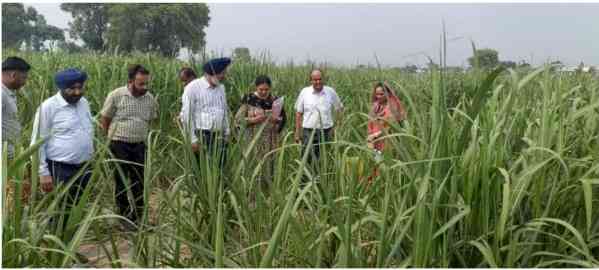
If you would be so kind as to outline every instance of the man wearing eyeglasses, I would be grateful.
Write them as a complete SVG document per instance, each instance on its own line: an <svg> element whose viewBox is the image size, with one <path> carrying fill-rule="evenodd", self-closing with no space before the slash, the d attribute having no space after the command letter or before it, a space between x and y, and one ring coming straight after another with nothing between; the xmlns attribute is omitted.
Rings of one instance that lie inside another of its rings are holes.
<svg viewBox="0 0 599 270"><path fill-rule="evenodd" d="M89 104L83 96L85 92L84 85L87 79L87 74L80 70L72 68L58 72L55 76L55 84L59 90L57 94L45 100L37 110L34 122L31 144L34 144L41 139L46 139L39 149L39 171L41 188L46 192L51 192L56 184L68 185L70 181L74 181L66 195L67 207L64 224L67 224L69 210L72 205L77 204L91 176L91 170L86 164L92 157L94 149L93 144L94 129Z"/></svg>
<svg viewBox="0 0 599 270"><path fill-rule="evenodd" d="M110 151L115 158L121 160L117 164L118 168L115 172L115 196L120 215L139 225L141 220L144 206L144 169L146 149L146 141L152 121L157 118L158 106L152 94L148 92L148 85L150 81L150 72L140 64L129 66L128 73L128 81L127 85L116 89L110 93L105 101L101 114L101 125L110 140ZM137 229L127 222L122 222L124 229L132 231ZM131 203L128 197L129 193L133 196Z"/></svg>

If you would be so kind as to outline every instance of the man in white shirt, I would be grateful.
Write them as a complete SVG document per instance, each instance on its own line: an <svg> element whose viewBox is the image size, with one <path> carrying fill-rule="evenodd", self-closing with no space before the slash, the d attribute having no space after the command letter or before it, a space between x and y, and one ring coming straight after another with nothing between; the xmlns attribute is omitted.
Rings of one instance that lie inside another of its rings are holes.
<svg viewBox="0 0 599 270"><path fill-rule="evenodd" d="M55 184L62 183L66 186L69 181L75 181L66 195L67 205L67 214L72 205L77 203L91 176L91 170L84 165L92 158L94 129L89 105L87 100L83 97L84 91L84 84L87 79L87 74L77 69L67 69L55 74L55 83L60 90L57 94L45 100L38 109L35 118L31 143L32 145L41 139L46 139L39 149L39 171L41 188L46 192L51 192ZM83 169L84 171L75 179L71 179ZM64 224L67 224L68 215L66 215Z"/></svg>
<svg viewBox="0 0 599 270"><path fill-rule="evenodd" d="M319 159L320 155L320 144L331 141L334 132L335 116L340 119L343 109L343 105L334 89L324 85L322 73L320 70L316 69L310 73L311 86L306 87L301 90L295 105L296 115L295 121L296 125L295 132L295 139L296 143L302 143L302 155L310 143L313 144L308 160L309 165L312 165L313 161ZM313 140L310 142L310 136L314 132Z"/></svg>
<svg viewBox="0 0 599 270"><path fill-rule="evenodd" d="M204 74L201 78L195 79L188 83L185 87L182 99L182 109L180 116L182 124L191 139L192 151L198 156L200 152L205 153L208 158L215 158L219 159L219 165L222 170L226 157L226 139L230 132L228 114L228 107L226 97L225 88L221 81L225 79L226 69L231 62L230 58L217 58L209 61L203 66Z"/></svg>

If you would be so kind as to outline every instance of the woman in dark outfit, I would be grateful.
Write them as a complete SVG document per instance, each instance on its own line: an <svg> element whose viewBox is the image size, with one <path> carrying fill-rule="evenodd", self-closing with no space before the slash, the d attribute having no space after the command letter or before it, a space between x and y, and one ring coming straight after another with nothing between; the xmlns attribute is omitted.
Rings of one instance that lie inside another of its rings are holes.
<svg viewBox="0 0 599 270"><path fill-rule="evenodd" d="M274 166L274 155L271 154L267 156L267 153L278 147L278 136L287 122L285 112L280 105L280 112L277 116L277 108L276 101L278 97L274 96L270 93L271 81L268 76L261 75L256 78L255 83L256 90L252 93L244 95L240 109L236 112L236 120L238 124L245 125L244 138L248 144L252 141L259 131L262 125L266 125L254 147L253 151L255 156L265 160L261 176L261 180L267 182L272 182ZM275 104L275 109L273 115L273 104Z"/></svg>

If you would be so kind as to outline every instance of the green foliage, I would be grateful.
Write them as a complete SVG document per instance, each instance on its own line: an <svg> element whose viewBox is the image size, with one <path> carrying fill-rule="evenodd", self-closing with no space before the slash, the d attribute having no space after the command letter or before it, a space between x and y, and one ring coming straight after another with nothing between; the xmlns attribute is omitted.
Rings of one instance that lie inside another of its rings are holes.
<svg viewBox="0 0 599 270"><path fill-rule="evenodd" d="M223 177L204 159L197 163L189 148L189 140L173 120L180 110L181 85L177 81L177 73L184 63L150 54L136 54L128 57L106 54L60 54L15 52L34 66L19 105L24 128L21 146L28 145L33 113L41 101L54 93L51 78L55 72L69 66L78 66L90 74L86 94L95 117L108 92L125 83L127 64L142 63L152 72L151 92L158 98L160 111L158 124L148 140L148 152L144 182L147 188L145 200L154 204L145 210L145 228L129 237L132 247L127 260L108 247L112 266L171 267L335 267L599 267L599 221L597 217L599 178L599 115L594 113L599 106L599 80L589 74L562 74L545 67L530 71L517 69L473 70L466 72L448 72L443 64L423 74L407 74L395 69L358 69L326 67L327 84L336 89L345 106L345 118L337 126L334 143L327 144L319 173L307 172L298 145L292 142L293 118L281 136L281 147L275 150L275 175L270 185L260 185L258 175L265 163L254 153L255 142L232 136ZM114 225L113 181L106 153L106 138L98 132L95 145L98 153L91 164L95 177L85 207L79 207L78 220L85 224L74 240L64 241L43 222L57 214L54 200L60 193L41 194L28 206L5 205L3 216L3 266L24 267L70 266L70 256L80 243L106 243L120 236ZM292 64L276 67L265 58L250 62L233 61L226 82L228 102L233 114L242 95L253 90L252 81L258 74L268 74L273 80L273 94L286 97L286 109L290 114L299 89L308 84L307 75L312 66ZM379 176L369 186L363 182L375 169L374 155L365 146L367 115L373 83L380 79L388 80L408 110L408 120L401 125L392 124L387 135L389 149L378 167ZM18 146L19 163L8 164L4 157L3 176L3 182L21 183L29 165L26 155L31 152Z"/></svg>
<svg viewBox="0 0 599 270"><path fill-rule="evenodd" d="M208 25L210 20L208 6L203 3L176 3L160 4L138 3L117 4L109 3L62 3L61 9L72 14L74 19L70 26L70 34L74 37L81 39L84 43L85 48L96 51L115 50L121 52L130 53L135 51L159 53L164 56L175 56L181 48L188 48L195 54L205 47L205 29Z"/></svg>
<svg viewBox="0 0 599 270"><path fill-rule="evenodd" d="M70 36L75 39L79 39L84 42L84 47L88 49L101 51L106 48L106 33L108 26L108 14L109 4L99 3L61 3L60 8L64 11L70 13L73 18L73 21L69 23L70 28L69 31Z"/></svg>
<svg viewBox="0 0 599 270"><path fill-rule="evenodd" d="M43 50L45 41L56 42L65 41L64 32L56 26L47 25L45 18L37 12L34 8L30 7L25 10L23 4L15 3L2 3L2 32L3 48L14 48L18 49L24 44L26 49L38 51Z"/></svg>
<svg viewBox="0 0 599 270"><path fill-rule="evenodd" d="M235 60L244 61L246 62L251 60L250 50L248 48L244 47L238 47L234 49L233 54L233 59Z"/></svg>
<svg viewBox="0 0 599 270"><path fill-rule="evenodd" d="M499 65L499 61L498 52L492 49L478 49L474 51L473 56L469 57L467 60L471 67L476 67L478 63L478 68L490 69L495 67Z"/></svg>

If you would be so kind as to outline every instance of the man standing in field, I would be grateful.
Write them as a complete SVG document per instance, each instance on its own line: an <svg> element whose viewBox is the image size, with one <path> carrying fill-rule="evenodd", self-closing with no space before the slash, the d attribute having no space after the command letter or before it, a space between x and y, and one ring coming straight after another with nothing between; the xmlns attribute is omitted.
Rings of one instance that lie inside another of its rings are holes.
<svg viewBox="0 0 599 270"><path fill-rule="evenodd" d="M144 206L144 169L146 150L145 142L149 132L151 121L157 118L158 106L152 94L148 92L148 83L150 79L150 72L140 64L129 66L128 73L128 85L113 90L106 99L101 112L101 125L110 141L109 149L115 158L124 161L117 163L115 173L115 195L119 214L139 225L142 217ZM129 222L123 222L125 228L134 230ZM132 193L132 201L128 199L128 193Z"/></svg>
<svg viewBox="0 0 599 270"><path fill-rule="evenodd" d="M309 144L313 144L308 159L308 165L313 166L318 170L318 164L313 164L314 161L318 161L320 156L320 144L331 141L334 133L334 112L339 119L343 109L343 105L334 89L324 85L322 72L316 68L310 74L311 86L306 87L301 90L295 105L296 114L295 121L295 139L296 143L302 143L302 157ZM314 131L314 136L312 141L309 139Z"/></svg>
<svg viewBox="0 0 599 270"><path fill-rule="evenodd" d="M17 145L20 137L21 129L21 125L18 118L17 99L17 93L26 83L30 66L26 61L18 57L7 57L2 64L2 144L0 147L0 153L3 153L4 143L7 143L8 160L14 159L15 145ZM29 181L23 181L23 190L21 194L21 200L25 202L28 201L30 190L30 185ZM10 181L6 191L5 192L10 193L14 188L13 181Z"/></svg>
<svg viewBox="0 0 599 270"><path fill-rule="evenodd" d="M204 74L201 78L193 80L186 85L182 98L182 110L180 114L182 123L191 140L192 151L197 155L201 152L205 153L208 158L219 158L219 166L222 170L226 157L226 139L230 132L228 116L228 107L226 97L225 88L221 81L225 80L226 69L231 62L230 58L225 58L210 59L203 67Z"/></svg>
<svg viewBox="0 0 599 270"><path fill-rule="evenodd" d="M66 211L64 219L65 227L69 218L68 214L72 206L78 203L83 191L87 185L91 175L91 171L86 163L91 160L94 151L93 144L94 131L93 122L88 101L82 96L85 92L84 84L87 79L87 74L77 69L72 68L56 73L55 78L55 83L60 92L45 100L37 110L34 122L31 144L35 144L40 139L46 139L39 149L39 166L40 184L43 191L48 192L52 191L55 184L69 185L69 181L74 181L66 195ZM67 228L73 233L75 228Z"/></svg>
<svg viewBox="0 0 599 270"><path fill-rule="evenodd" d="M7 143L8 160L14 159L14 147L20 136L21 126L17 116L17 99L16 92L22 88L26 83L28 76L28 72L31 67L26 61L18 57L7 57L2 64L2 146L6 141Z"/></svg>

